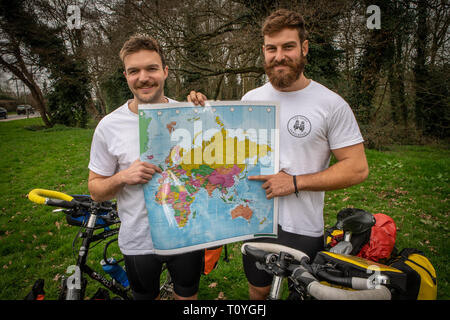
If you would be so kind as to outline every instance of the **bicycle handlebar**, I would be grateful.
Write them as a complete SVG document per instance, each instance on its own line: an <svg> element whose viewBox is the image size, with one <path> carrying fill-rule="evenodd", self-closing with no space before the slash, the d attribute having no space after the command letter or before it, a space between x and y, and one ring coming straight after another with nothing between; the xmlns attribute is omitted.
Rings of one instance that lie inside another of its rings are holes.
<svg viewBox="0 0 450 320"><path fill-rule="evenodd" d="M44 189L34 189L29 192L28 197L29 200L38 204L44 204L48 205L61 207L70 209L74 207L79 204L72 196L66 194L61 192Z"/></svg>
<svg viewBox="0 0 450 320"><path fill-rule="evenodd" d="M367 279L353 277L349 279L353 288L360 288L364 290L351 291L328 286L323 284L304 267L301 262L308 263L309 259L307 255L301 251L292 248L277 244L254 242L242 244L241 250L243 254L249 254L259 261L264 263L268 263L267 258L272 254L279 254L282 252L288 253L297 260L298 264L292 264L287 268L291 273L291 277L299 283L303 284L309 294L315 298L321 300L391 300L391 291L386 287L381 285L374 289L366 289Z"/></svg>
<svg viewBox="0 0 450 320"><path fill-rule="evenodd" d="M319 300L391 300L391 292L387 287L382 285L374 289L370 289L353 291L336 288L328 286L322 284L317 281L310 283L307 287L307 291L310 295Z"/></svg>
<svg viewBox="0 0 450 320"><path fill-rule="evenodd" d="M248 246L267 252L279 254L282 251L287 253L294 257L296 260L300 261L305 258L309 261L309 256L305 253L301 251L292 248L277 244L270 243L254 242L250 242L248 243L244 243L241 248L241 252L244 254L247 254L246 250ZM265 261L261 260L259 261L263 262Z"/></svg>

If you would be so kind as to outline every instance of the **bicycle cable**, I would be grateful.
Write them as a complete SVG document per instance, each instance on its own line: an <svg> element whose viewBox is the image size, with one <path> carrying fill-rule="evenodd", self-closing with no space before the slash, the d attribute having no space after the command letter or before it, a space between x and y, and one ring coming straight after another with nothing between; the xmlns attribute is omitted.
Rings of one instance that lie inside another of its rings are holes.
<svg viewBox="0 0 450 320"><path fill-rule="evenodd" d="M114 238L106 243L103 252L103 258L106 263L107 264L111 265L111 263L108 262L107 255L107 250L110 244L116 241L118 241L118 238ZM113 264L117 264L122 262L123 260L124 262L124 258L118 260L114 263Z"/></svg>
<svg viewBox="0 0 450 320"><path fill-rule="evenodd" d="M79 228L77 234L76 234L72 243L72 253L75 260L76 262L77 258L75 250L75 244L78 238L82 238L80 236L82 232L82 228L84 227L85 222L83 222L81 226Z"/></svg>

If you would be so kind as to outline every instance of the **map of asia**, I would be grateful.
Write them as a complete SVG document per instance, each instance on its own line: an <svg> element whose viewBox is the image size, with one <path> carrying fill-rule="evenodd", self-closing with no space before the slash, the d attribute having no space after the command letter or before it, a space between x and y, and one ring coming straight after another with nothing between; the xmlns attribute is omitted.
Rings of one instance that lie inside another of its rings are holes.
<svg viewBox="0 0 450 320"><path fill-rule="evenodd" d="M163 169L161 174L155 174L152 180L144 185L144 193L150 226L150 231L155 250L159 254L175 254L258 237L275 237L277 230L277 199L267 200L260 181L251 181L246 178L253 175L272 174L278 172L278 105L274 103L252 102L208 102L206 107L194 106L189 103L176 103L139 106L140 159L154 164Z"/></svg>

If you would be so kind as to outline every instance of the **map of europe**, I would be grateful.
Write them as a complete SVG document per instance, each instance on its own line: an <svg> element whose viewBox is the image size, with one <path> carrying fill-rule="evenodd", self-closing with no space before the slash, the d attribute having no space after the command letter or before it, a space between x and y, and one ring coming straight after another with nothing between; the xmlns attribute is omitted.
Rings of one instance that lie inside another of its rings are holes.
<svg viewBox="0 0 450 320"><path fill-rule="evenodd" d="M277 216L277 200L267 200L261 182L248 180L247 176L276 173L278 168L277 106L273 104L236 102L211 102L206 108L185 103L177 103L139 106L139 124L141 160L155 164L162 169L162 174L155 174L152 180L144 186L144 193L149 220L152 239L156 252L163 254L174 254L257 237L276 236Z"/></svg>

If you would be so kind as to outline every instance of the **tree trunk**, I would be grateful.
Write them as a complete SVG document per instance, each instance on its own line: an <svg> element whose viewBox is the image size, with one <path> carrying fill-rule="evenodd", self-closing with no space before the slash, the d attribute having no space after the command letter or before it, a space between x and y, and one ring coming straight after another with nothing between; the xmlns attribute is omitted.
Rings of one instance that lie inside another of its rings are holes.
<svg viewBox="0 0 450 320"><path fill-rule="evenodd" d="M402 34L397 33L395 41L392 42L393 48L395 52L390 69L389 74L390 96L392 119L395 125L402 123L406 129L407 126L408 116L407 106L405 102L404 70L404 66L402 58L402 47L403 45Z"/></svg>
<svg viewBox="0 0 450 320"><path fill-rule="evenodd" d="M25 65L23 62L21 57L16 54L15 57L19 62L19 66L15 66L6 62L0 55L0 64L2 65L12 73L18 78L27 86L31 93L37 104L37 108L45 125L45 126L49 128L53 126L47 115L46 106L45 100L41 90L37 84L34 80L32 74L27 70Z"/></svg>
<svg viewBox="0 0 450 320"><path fill-rule="evenodd" d="M416 52L414 72L415 77L415 81L414 85L415 89L415 117L416 125L418 129L424 130L426 126L426 117L425 115L427 111L427 92L426 92L428 77L428 72L426 64L427 37L428 33L427 22L427 0L419 0L417 6L417 21L416 44Z"/></svg>

